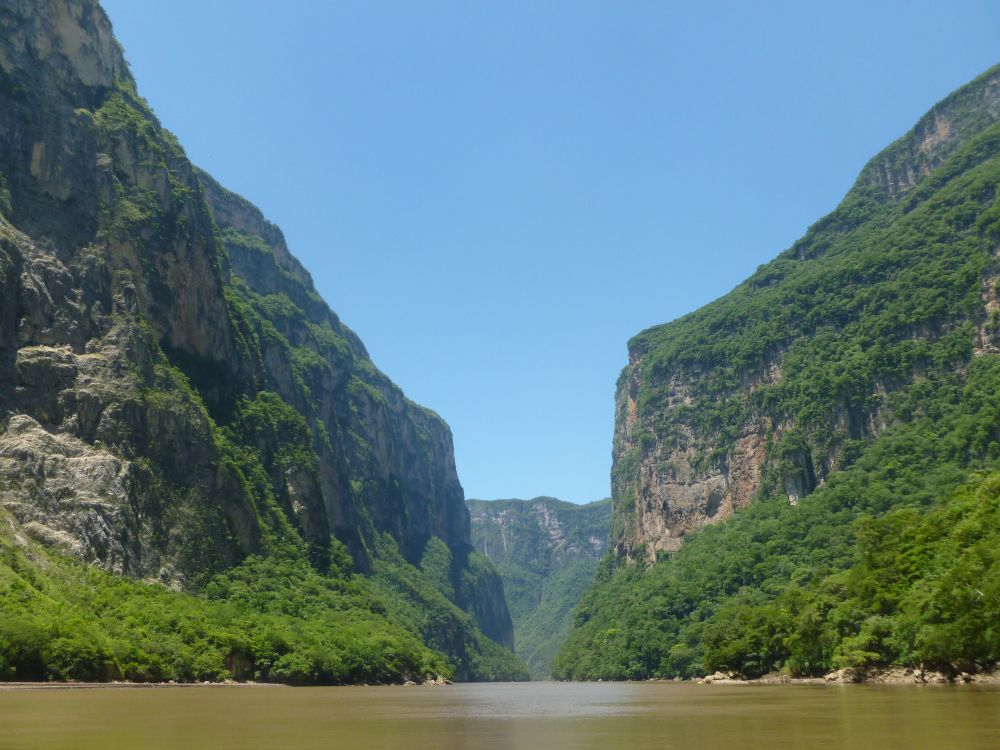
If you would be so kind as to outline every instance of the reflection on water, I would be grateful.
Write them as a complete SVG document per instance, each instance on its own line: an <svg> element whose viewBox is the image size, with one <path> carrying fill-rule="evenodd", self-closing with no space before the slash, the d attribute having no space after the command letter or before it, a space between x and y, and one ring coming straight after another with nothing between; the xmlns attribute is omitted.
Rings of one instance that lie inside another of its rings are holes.
<svg viewBox="0 0 1000 750"><path fill-rule="evenodd" d="M406 748L578 750L726 749L762 748L982 750L1000 748L1000 690L969 686L728 686L661 683L533 683L436 687L306 688L197 688L0 691L0 749L33 748L144 748L194 750L201 748Z"/></svg>

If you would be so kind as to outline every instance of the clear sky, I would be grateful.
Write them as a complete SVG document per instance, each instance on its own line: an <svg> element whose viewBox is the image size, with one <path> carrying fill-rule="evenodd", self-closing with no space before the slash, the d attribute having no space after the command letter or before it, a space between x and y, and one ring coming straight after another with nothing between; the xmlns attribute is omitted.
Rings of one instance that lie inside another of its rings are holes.
<svg viewBox="0 0 1000 750"><path fill-rule="evenodd" d="M835 207L869 157L905 132L934 102L1000 60L1000 3L990 0L787 2L644 2L640 0L316 0L103 0L142 92L194 162L258 205L283 231L331 307L363 338L374 360L411 398L441 413L453 429L459 473L469 498L526 497L547 494L582 503L609 494L614 389L630 336L717 298L799 237L811 223Z"/></svg>

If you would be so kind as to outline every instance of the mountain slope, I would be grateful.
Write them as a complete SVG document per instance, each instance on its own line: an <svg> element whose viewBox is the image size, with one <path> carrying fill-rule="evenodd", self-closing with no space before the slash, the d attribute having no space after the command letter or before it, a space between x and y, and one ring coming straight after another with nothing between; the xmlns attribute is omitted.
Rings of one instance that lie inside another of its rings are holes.
<svg viewBox="0 0 1000 750"><path fill-rule="evenodd" d="M531 500L467 500L472 522L472 539L476 549L492 562L501 576L508 605L514 623L516 652L528 665L533 679L549 678L552 661L570 629L572 612L584 591L593 581L598 562L605 552L610 520L610 498L579 506L548 497L539 497Z"/></svg>
<svg viewBox="0 0 1000 750"><path fill-rule="evenodd" d="M912 131L873 159L839 207L811 228L805 237L723 298L670 324L649 329L629 342L629 363L618 383L613 478L612 557L578 613L576 629L558 661L557 673L580 678L691 674L723 666L750 674L777 668L812 674L834 666L925 662L943 666L998 658L998 643L988 630L979 644L957 639L953 648L929 648L928 634L967 626L997 608L993 559L979 560L983 594L972 609L934 613L944 604L928 596L936 576L951 577L965 562L945 552L954 542L942 527L920 540L910 565L896 581L871 576L871 560L890 556L893 523L898 533L928 531L928 519L978 515L968 497L988 498L994 484L976 472L997 468L1000 394L997 255L1000 250L1000 68L993 68L934 107Z"/></svg>
<svg viewBox="0 0 1000 750"><path fill-rule="evenodd" d="M456 472L450 430L437 415L409 401L371 362L362 344L315 293L310 277L289 252L281 233L254 207L193 167L172 135L163 129L138 94L104 12L91 0L0 0L0 389L0 497L7 542L15 548L33 539L46 547L17 564L46 566L53 553L68 555L110 571L203 596L221 573L254 559L297 558L333 582L351 578L350 567L366 574L371 605L345 598L362 622L370 611L448 656L458 678L518 674L521 667L491 639L510 647L513 633L497 573L472 550L467 510ZM433 584L443 575L451 585L445 595ZM426 554L440 545L448 551L447 560ZM24 570L4 580L25 584ZM345 671L323 679L355 680Z"/></svg>

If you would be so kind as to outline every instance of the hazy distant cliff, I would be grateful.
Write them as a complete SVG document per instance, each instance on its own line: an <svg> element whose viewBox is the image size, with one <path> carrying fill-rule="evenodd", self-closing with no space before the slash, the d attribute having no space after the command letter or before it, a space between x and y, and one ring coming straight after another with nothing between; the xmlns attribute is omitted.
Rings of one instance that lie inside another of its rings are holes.
<svg viewBox="0 0 1000 750"><path fill-rule="evenodd" d="M104 11L92 0L1 0L0 5L0 475L0 503L18 532L109 570L187 588L253 554L268 554L286 541L304 544L317 571L331 560L331 535L346 545L358 569L374 573L386 544L397 547L407 565L420 570L428 544L437 538L449 549L450 599L487 634L508 646L513 638L498 576L471 548L469 518L455 466L450 429L437 415L413 403L372 364L362 344L317 295L309 274L290 253L281 234L255 207L198 171L140 98ZM470 626L455 622L447 638L421 633L458 658L473 649Z"/></svg>
<svg viewBox="0 0 1000 750"><path fill-rule="evenodd" d="M533 679L549 678L552 659L570 629L572 612L585 588L592 582L598 563L606 550L611 508L609 498L580 506L548 497L539 497L531 500L467 500L472 520L472 537L475 547L493 563L501 575L515 629L516 652L530 667Z"/></svg>

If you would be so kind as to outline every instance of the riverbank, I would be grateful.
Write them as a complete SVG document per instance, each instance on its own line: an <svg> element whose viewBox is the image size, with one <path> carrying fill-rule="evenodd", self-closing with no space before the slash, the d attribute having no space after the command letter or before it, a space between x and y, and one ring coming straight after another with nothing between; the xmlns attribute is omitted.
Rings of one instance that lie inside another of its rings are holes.
<svg viewBox="0 0 1000 750"><path fill-rule="evenodd" d="M952 673L903 667L862 669L858 668L845 668L831 672L823 677L795 677L778 673L770 673L757 678L744 678L732 673L721 671L692 681L698 684L734 685L747 684L879 684L888 685L893 684L942 685L987 684L1000 685L1000 665L995 665L992 669L975 671L956 671Z"/></svg>
<svg viewBox="0 0 1000 750"><path fill-rule="evenodd" d="M99 682L0 682L0 692L19 690L77 690L100 689L152 689L175 688L277 688L293 687L292 685L281 683L225 680L220 682L135 682L121 681ZM407 681L403 683L390 683L397 686L441 686L455 684L450 680L438 677L429 679L422 682ZM355 687L369 687L368 683L352 686Z"/></svg>
<svg viewBox="0 0 1000 750"><path fill-rule="evenodd" d="M180 683L176 682L132 682L0 682L0 692L9 691L38 690L80 690L103 689L156 689L179 688L280 688L289 686L279 683L237 682L233 681Z"/></svg>

